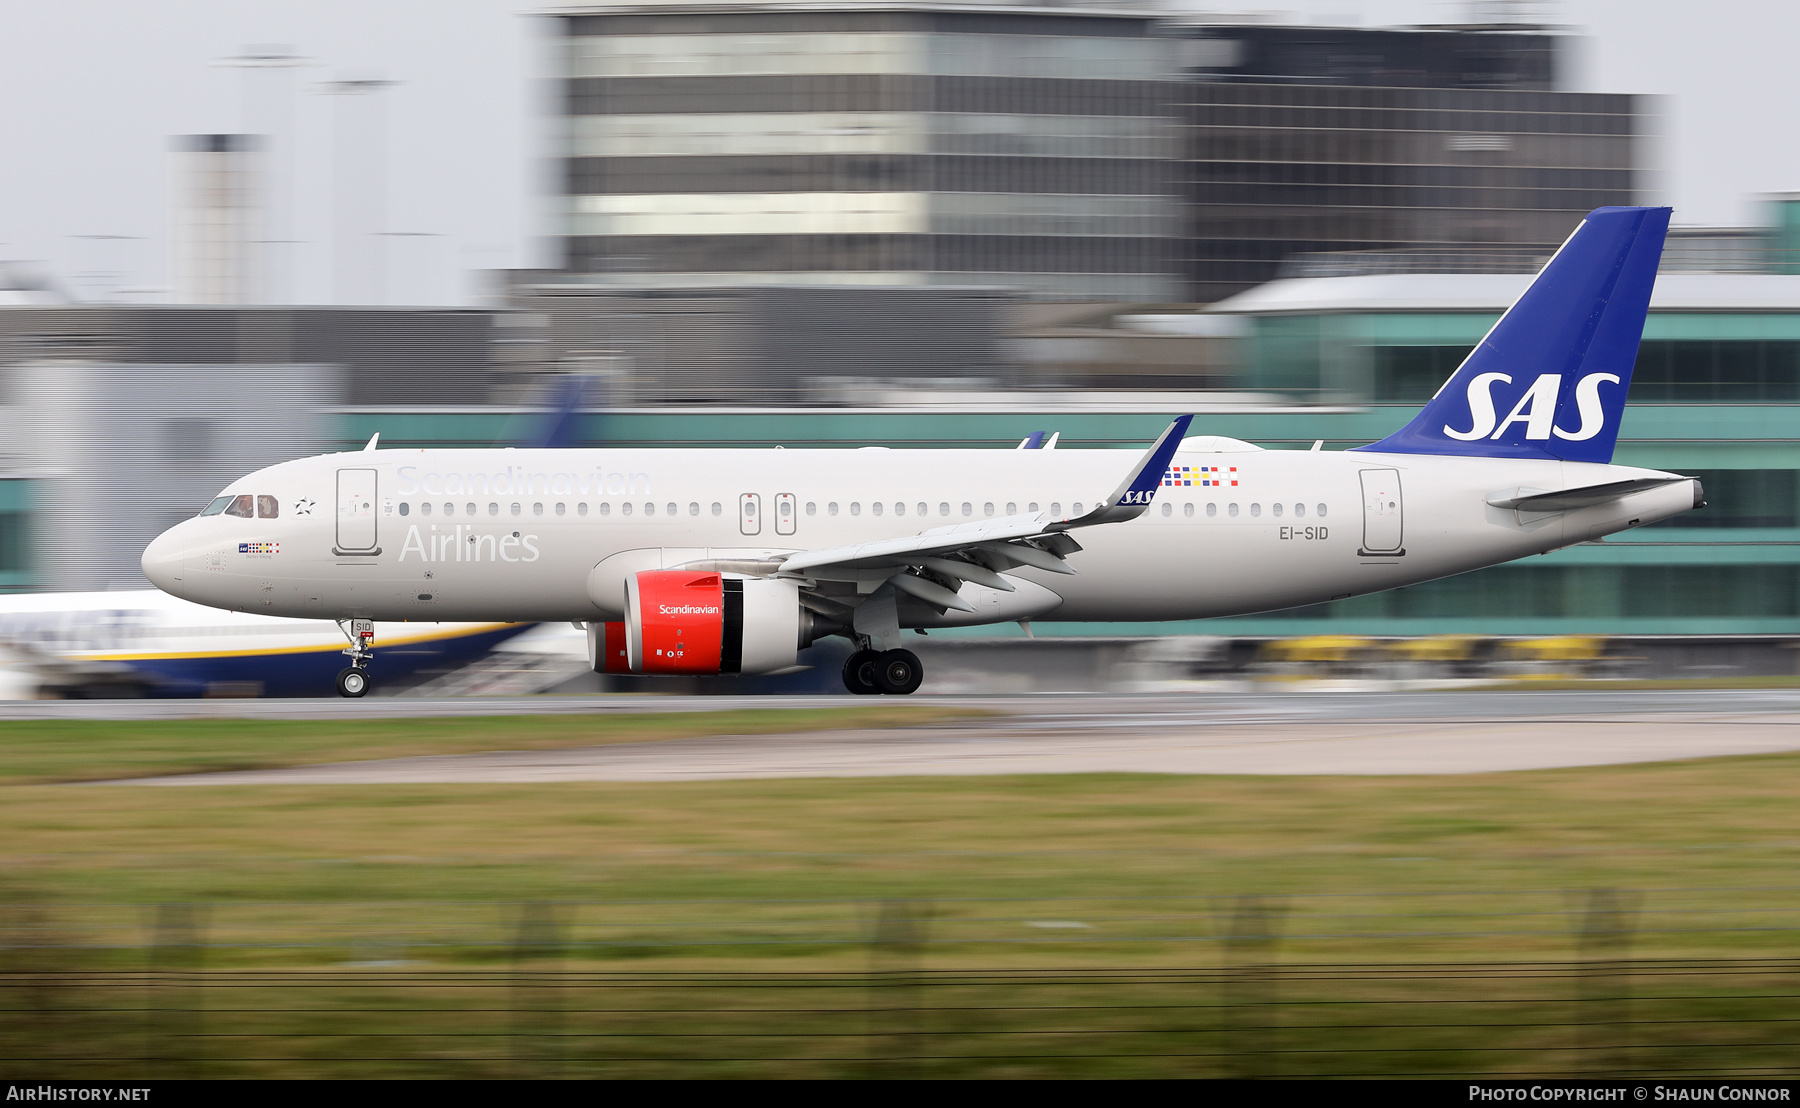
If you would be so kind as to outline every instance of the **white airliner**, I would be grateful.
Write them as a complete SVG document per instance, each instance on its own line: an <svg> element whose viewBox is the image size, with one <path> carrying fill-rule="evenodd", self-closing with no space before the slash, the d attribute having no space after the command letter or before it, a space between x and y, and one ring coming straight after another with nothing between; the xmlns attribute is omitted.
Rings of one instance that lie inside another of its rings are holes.
<svg viewBox="0 0 1800 1108"><path fill-rule="evenodd" d="M1183 440L1191 417L1178 418L1143 455L1067 450L713 449L375 450L277 464L233 483L198 515L159 536L143 554L143 570L158 587L196 602L234 610L343 620L356 644L336 682L342 695L363 695L373 646L371 620L567 620L586 627L595 670L649 674L777 673L795 666L797 651L823 635L845 635L859 647L845 665L844 684L855 693L911 693L923 675L902 631L1016 621L1176 620L1259 612L1391 589L1537 554L1667 518L1703 504L1698 480L1610 463L1670 212L1660 208L1606 208L1593 211L1418 417L1384 441L1343 452L1274 452L1211 436Z"/></svg>
<svg viewBox="0 0 1800 1108"><path fill-rule="evenodd" d="M181 697L213 695L313 695L328 690L347 638L331 621L271 617L198 605L153 589L76 593L37 593L0 597L0 699L118 695ZM531 624L484 623L382 624L377 628L396 677L427 668L451 667L487 654L493 647L529 629Z"/></svg>

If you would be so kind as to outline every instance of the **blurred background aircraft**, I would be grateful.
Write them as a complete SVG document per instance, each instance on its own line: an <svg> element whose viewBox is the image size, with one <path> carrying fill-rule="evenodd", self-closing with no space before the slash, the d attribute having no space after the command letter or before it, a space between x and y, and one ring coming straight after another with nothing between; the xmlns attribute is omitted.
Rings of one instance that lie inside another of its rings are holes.
<svg viewBox="0 0 1800 1108"><path fill-rule="evenodd" d="M108 696L312 696L329 689L330 678L344 667L345 637L331 621L280 618L224 611L190 603L155 590L121 590L95 593L45 593L0 597L0 699L81 698ZM375 628L383 662L394 667L390 686L401 689L424 670L442 674L486 656L493 648L531 630L531 624L382 624Z"/></svg>

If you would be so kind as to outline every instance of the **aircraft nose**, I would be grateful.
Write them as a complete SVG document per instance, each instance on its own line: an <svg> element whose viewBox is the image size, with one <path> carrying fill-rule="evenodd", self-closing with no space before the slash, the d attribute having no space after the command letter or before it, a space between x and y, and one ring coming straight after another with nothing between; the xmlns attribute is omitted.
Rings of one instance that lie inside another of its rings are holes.
<svg viewBox="0 0 1800 1108"><path fill-rule="evenodd" d="M158 588L177 595L182 578L183 564L183 543L176 533L181 528L179 524L159 536L146 547L141 557L141 567L146 577Z"/></svg>

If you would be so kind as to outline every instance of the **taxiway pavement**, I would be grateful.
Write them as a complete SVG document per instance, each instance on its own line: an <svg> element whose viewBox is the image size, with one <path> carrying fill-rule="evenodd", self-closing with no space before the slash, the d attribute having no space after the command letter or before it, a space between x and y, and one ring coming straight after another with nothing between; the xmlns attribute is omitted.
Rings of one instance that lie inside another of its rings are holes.
<svg viewBox="0 0 1800 1108"><path fill-rule="evenodd" d="M1573 691L1569 692L1190 694L928 698L925 702L991 711L992 717L917 727L698 738L544 751L506 751L144 779L131 784L165 785L651 782L743 778L1090 773L1261 774L1458 774L1611 764L1800 750L1800 690ZM492 715L547 712L682 711L868 704L867 700L831 697L610 697L390 702L236 702L252 718L380 718L392 715Z"/></svg>

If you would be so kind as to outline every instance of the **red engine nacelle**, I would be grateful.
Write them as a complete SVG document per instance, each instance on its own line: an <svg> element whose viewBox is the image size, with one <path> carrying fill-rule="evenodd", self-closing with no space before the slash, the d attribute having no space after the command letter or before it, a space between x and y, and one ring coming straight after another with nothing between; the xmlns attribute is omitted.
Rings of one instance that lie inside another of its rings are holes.
<svg viewBox="0 0 1800 1108"><path fill-rule="evenodd" d="M590 657L597 672L607 673L712 675L724 673L765 674L795 666L798 652L823 630L799 603L798 583L768 579L729 577L714 571L661 570L640 572L625 580L626 619L621 623L589 624Z"/></svg>

